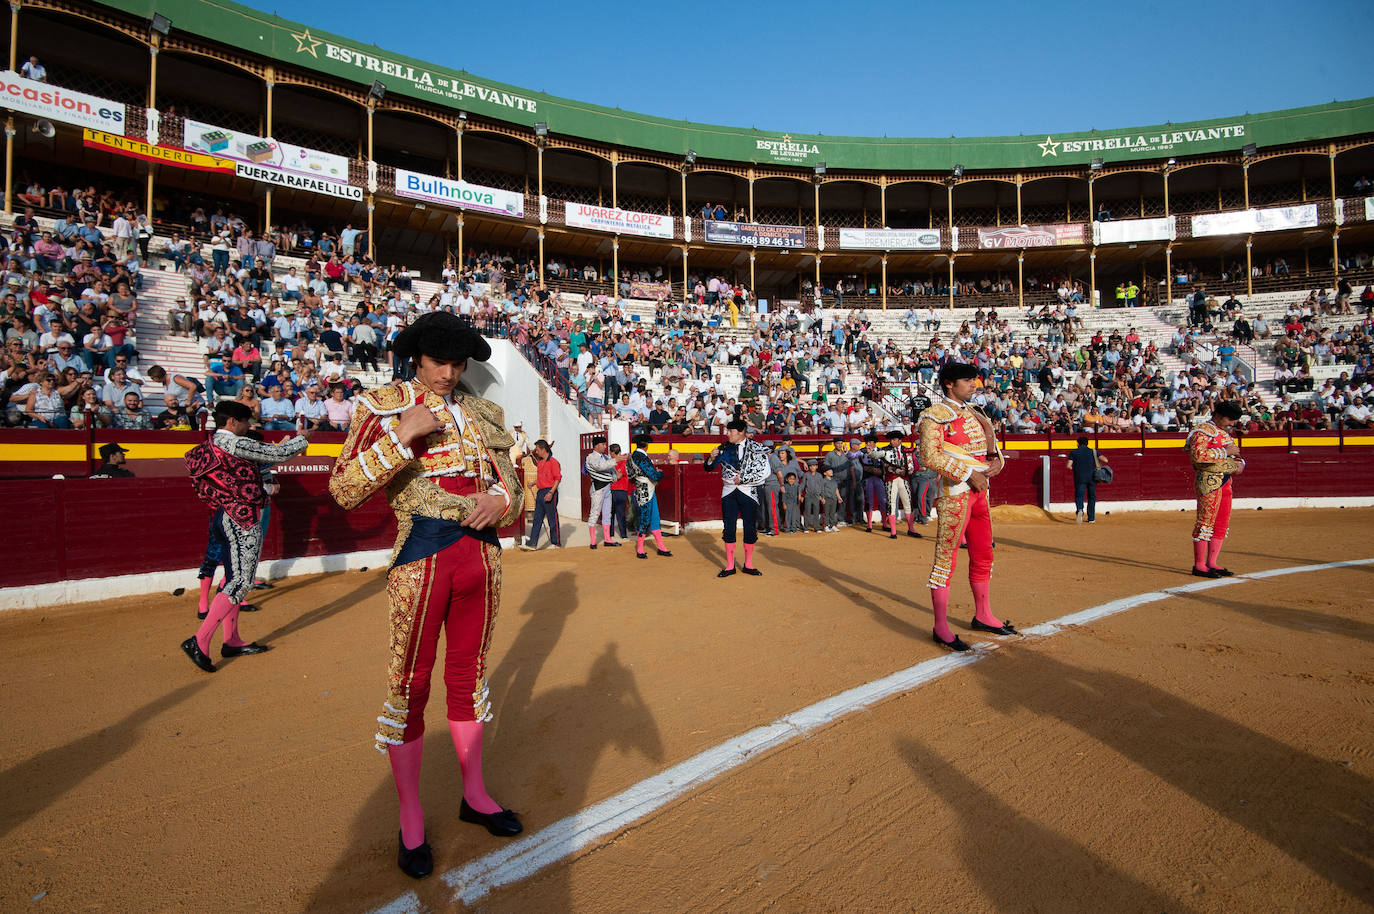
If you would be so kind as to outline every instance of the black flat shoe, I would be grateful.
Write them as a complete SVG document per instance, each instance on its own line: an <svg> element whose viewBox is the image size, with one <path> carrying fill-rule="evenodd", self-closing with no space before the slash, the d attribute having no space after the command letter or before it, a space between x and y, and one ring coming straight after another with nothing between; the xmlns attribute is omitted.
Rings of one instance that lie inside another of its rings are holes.
<svg viewBox="0 0 1374 914"><path fill-rule="evenodd" d="M890 540L891 539L897 539L898 535L894 533L893 533L889 535Z"/></svg>
<svg viewBox="0 0 1374 914"><path fill-rule="evenodd" d="M398 866L405 873L415 879L422 879L430 875L433 869L432 851L430 845L426 842L413 849L406 848L398 831Z"/></svg>
<svg viewBox="0 0 1374 914"><path fill-rule="evenodd" d="M906 535L911 538L923 538L923 535L921 533L913 531L908 531Z"/></svg>
<svg viewBox="0 0 1374 914"><path fill-rule="evenodd" d="M462 821L485 826L491 835L502 837L512 837L519 834L523 831L523 826L519 821L516 813L510 810L503 809L496 813L486 814L475 811L464 799L461 803L459 817Z"/></svg>
<svg viewBox="0 0 1374 914"><path fill-rule="evenodd" d="M1224 568L1212 567L1210 565L1208 570L1218 577L1229 577L1234 576L1234 572Z"/></svg>
<svg viewBox="0 0 1374 914"><path fill-rule="evenodd" d="M227 658L264 653L272 648L268 645L263 645L255 642L245 645L238 646L228 645L222 645L221 652L222 657Z"/></svg>
<svg viewBox="0 0 1374 914"><path fill-rule="evenodd" d="M591 544L590 545L590 549L594 550L597 548L597 544L593 543Z"/></svg>
<svg viewBox="0 0 1374 914"><path fill-rule="evenodd" d="M933 632L932 637L936 643L946 648L956 652L963 652L971 650L970 646L965 643L956 635L953 642L946 642Z"/></svg>
<svg viewBox="0 0 1374 914"><path fill-rule="evenodd" d="M198 620L202 621L206 619L208 615L208 610L204 612L197 611L196 615Z"/></svg>
<svg viewBox="0 0 1374 914"><path fill-rule="evenodd" d="M753 576L761 576L762 572L758 569L746 566L742 569L745 574Z"/></svg>
<svg viewBox="0 0 1374 914"><path fill-rule="evenodd" d="M673 554L669 550L657 549L657 555L667 557L672 557Z"/></svg>
<svg viewBox="0 0 1374 914"><path fill-rule="evenodd" d="M622 542L614 541L608 541L601 544L602 545L609 548L613 548L620 547L624 545Z"/></svg>
<svg viewBox="0 0 1374 914"><path fill-rule="evenodd" d="M975 617L971 623L971 628L976 631L981 631L994 634L1003 635L1013 635L1018 633L1011 624L1009 620L1004 620L1001 627L995 627L981 622Z"/></svg>
<svg viewBox="0 0 1374 914"><path fill-rule="evenodd" d="M1193 576L1211 579L1216 579L1223 576L1212 570L1200 570L1195 567L1190 569Z"/></svg>
<svg viewBox="0 0 1374 914"><path fill-rule="evenodd" d="M181 643L181 648L196 666L205 672L214 673L216 669L211 660L199 647L196 637L192 636Z"/></svg>
<svg viewBox="0 0 1374 914"><path fill-rule="evenodd" d="M725 578L737 574L736 569L732 567L733 568L720 570L717 575L718 578Z"/></svg>
<svg viewBox="0 0 1374 914"><path fill-rule="evenodd" d="M647 559L647 554L643 552L636 552L636 558L641 559Z"/></svg>
<svg viewBox="0 0 1374 914"><path fill-rule="evenodd" d="M260 611L260 606L250 603L243 603L239 605L239 612L256 612Z"/></svg>

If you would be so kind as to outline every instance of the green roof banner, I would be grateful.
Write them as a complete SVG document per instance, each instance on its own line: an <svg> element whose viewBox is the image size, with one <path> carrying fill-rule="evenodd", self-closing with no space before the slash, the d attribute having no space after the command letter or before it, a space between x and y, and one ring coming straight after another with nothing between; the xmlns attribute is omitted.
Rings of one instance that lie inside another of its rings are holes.
<svg viewBox="0 0 1374 914"><path fill-rule="evenodd" d="M1013 170L1058 166L1087 166L1095 157L1114 163L1240 150L1249 143L1264 147L1338 138L1374 132L1374 98L1194 122L1066 133L1050 131L1032 136L957 138L870 138L781 133L672 120L564 99L495 82L388 51L222 0L97 0L103 5L145 19L157 12L173 20L173 30L226 44L285 64L365 85L380 79L388 92L515 124L547 123L551 133L676 156L693 149L700 159L808 168L824 162L828 169L888 171L949 171L956 163L970 170Z"/></svg>

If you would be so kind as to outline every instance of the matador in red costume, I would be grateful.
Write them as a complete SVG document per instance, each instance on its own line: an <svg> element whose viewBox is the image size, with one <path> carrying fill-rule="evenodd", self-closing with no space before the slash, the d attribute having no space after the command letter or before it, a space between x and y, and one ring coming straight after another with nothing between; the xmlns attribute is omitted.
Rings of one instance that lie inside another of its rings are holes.
<svg viewBox="0 0 1374 914"><path fill-rule="evenodd" d="M929 582L934 618L933 640L954 651L966 651L971 648L950 630L947 619L950 579L956 567L961 537L967 540L970 585L974 596L975 615L970 628L1001 635L1018 634L1009 621L999 620L990 610L990 581L993 562L993 541L988 496L989 480L1002 471L1003 461L989 419L967 405L976 390L977 369L968 363L948 362L940 369L939 384L944 398L922 412L918 425L920 464L940 475L944 490L936 502L938 521L935 555Z"/></svg>
<svg viewBox="0 0 1374 914"><path fill-rule="evenodd" d="M394 340L395 357L415 361L414 380L390 384L360 394L345 445L333 469L329 489L340 505L349 510L383 490L400 527L386 586L390 607L390 649L387 692L375 737L377 748L389 756L400 805L399 867L410 876L421 879L432 871L432 853L425 839L419 788L424 713L441 630L446 631L446 654L443 667L448 722L463 776L462 820L483 825L494 835L512 836L523 830L516 815L491 799L482 781L481 742L484 722L492 717L484 664L501 593L501 550L496 530L520 517L522 491L508 456L513 441L498 405L455 389L470 359L485 361L492 354L488 342L449 312L434 312L421 317Z"/></svg>
<svg viewBox="0 0 1374 914"><path fill-rule="evenodd" d="M1229 431L1242 415L1239 403L1227 401L1216 404L1210 421L1199 423L1188 434L1186 445L1195 473L1195 492L1197 500L1197 514L1192 536L1194 556L1192 575L1211 578L1228 577L1233 573L1217 564L1224 539L1228 533L1232 499L1232 477L1243 472L1245 461L1238 457L1239 448Z"/></svg>

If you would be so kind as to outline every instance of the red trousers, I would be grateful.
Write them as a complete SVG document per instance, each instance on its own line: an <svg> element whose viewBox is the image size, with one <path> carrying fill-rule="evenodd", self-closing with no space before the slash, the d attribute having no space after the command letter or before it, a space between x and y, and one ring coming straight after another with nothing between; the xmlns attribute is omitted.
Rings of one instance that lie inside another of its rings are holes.
<svg viewBox="0 0 1374 914"><path fill-rule="evenodd" d="M1197 511L1193 537L1194 541L1224 540L1228 534L1232 500L1232 481L1228 479L1220 488L1210 493L1197 495Z"/></svg>
<svg viewBox="0 0 1374 914"><path fill-rule="evenodd" d="M938 515L936 546L929 586L935 588L946 587L957 565L960 540L966 537L969 556L969 581L973 583L989 581L993 565L992 531L987 492L967 491L958 495L944 495L935 502Z"/></svg>
<svg viewBox="0 0 1374 914"><path fill-rule="evenodd" d="M501 572L500 548L466 535L455 543L426 558L393 567L388 576L391 629L387 703L379 720L378 747L417 740L424 733L424 712L430 693L440 631L445 631L446 644L443 671L449 721L489 720L490 708L485 672L486 654L499 604ZM473 481L462 477L443 477L439 482L457 494L471 494Z"/></svg>

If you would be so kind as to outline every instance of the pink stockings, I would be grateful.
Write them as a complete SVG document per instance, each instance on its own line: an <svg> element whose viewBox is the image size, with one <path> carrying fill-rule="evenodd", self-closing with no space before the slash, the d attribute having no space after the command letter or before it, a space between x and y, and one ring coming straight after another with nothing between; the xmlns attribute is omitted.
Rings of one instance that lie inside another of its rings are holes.
<svg viewBox="0 0 1374 914"><path fill-rule="evenodd" d="M1194 541L1194 566L1197 570L1202 571L1218 568L1219 555L1225 541L1214 533L1212 539L1208 541Z"/></svg>
<svg viewBox="0 0 1374 914"><path fill-rule="evenodd" d="M733 569L735 565L736 549L737 547L735 543L725 543L725 564L727 569ZM744 568L754 568L753 559L755 544L751 543L743 543L744 559Z"/></svg>
<svg viewBox="0 0 1374 914"><path fill-rule="evenodd" d="M423 810L419 798L419 786L422 750L422 740L418 740L388 746L388 755L397 792L400 810L400 826L402 842L407 848L415 849L425 842Z"/></svg>
<svg viewBox="0 0 1374 914"><path fill-rule="evenodd" d="M948 624L947 617L950 587L946 586L930 589L934 619L934 632L942 641L951 642L955 637ZM975 618L980 622L999 629L1003 623L990 610L990 581L975 581L970 583L974 598Z"/></svg>
<svg viewBox="0 0 1374 914"><path fill-rule="evenodd" d="M239 610L239 604L231 602L229 596L221 592L217 594L209 607L206 618L196 633L196 639L201 651L208 654L211 640L222 622L224 626L224 644L231 646L243 646L248 643L239 638L237 630L237 621Z"/></svg>
<svg viewBox="0 0 1374 914"><path fill-rule="evenodd" d="M661 551L668 551L662 536L661 529L655 529L650 532L656 544L657 548ZM645 534L639 534L637 542L637 552L644 555L644 548Z"/></svg>
<svg viewBox="0 0 1374 914"><path fill-rule="evenodd" d="M482 721L459 721L449 720L449 726L459 761L463 783L463 795L469 806L480 813L493 813L502 811L502 807L490 798L485 789L482 773L482 741L484 725Z"/></svg>
<svg viewBox="0 0 1374 914"><path fill-rule="evenodd" d="M419 796L419 789L423 740L416 740L388 746L387 750L398 798L401 838L407 848L416 848L425 842L424 815ZM484 724L480 721L450 721L449 726L459 761L463 784L463 797L469 806L481 813L493 813L501 811L502 807L487 795L482 777L481 748Z"/></svg>
<svg viewBox="0 0 1374 914"><path fill-rule="evenodd" d="M200 599L198 612L202 614L208 612L211 591L213 584L212 576L200 579Z"/></svg>
<svg viewBox="0 0 1374 914"><path fill-rule="evenodd" d="M953 642L955 636L949 627L947 619L949 596L949 589L948 585L936 588L930 588L934 618L934 634L947 643Z"/></svg>

